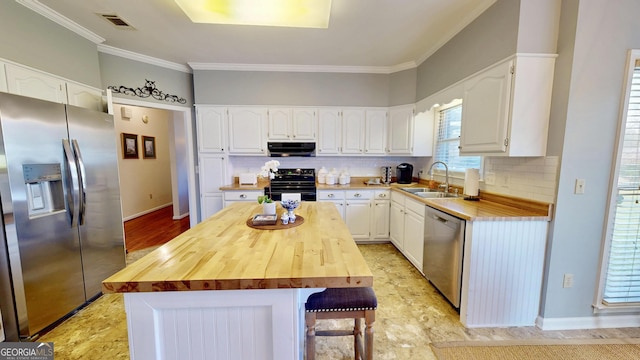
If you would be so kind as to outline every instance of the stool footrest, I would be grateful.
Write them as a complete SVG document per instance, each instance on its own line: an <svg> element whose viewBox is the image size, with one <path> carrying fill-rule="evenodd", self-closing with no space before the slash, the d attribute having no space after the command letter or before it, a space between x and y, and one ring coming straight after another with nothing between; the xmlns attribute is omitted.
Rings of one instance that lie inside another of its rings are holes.
<svg viewBox="0 0 640 360"><path fill-rule="evenodd" d="M315 335L318 336L352 336L354 335L354 331L352 330L316 330Z"/></svg>

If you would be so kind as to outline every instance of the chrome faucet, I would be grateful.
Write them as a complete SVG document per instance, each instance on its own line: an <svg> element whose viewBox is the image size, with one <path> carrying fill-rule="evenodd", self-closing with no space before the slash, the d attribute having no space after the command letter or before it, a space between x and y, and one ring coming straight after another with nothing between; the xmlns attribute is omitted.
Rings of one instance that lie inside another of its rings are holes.
<svg viewBox="0 0 640 360"><path fill-rule="evenodd" d="M439 187L443 188L443 190L445 193L449 191L449 182L448 171L448 167L446 163L441 161L434 161L430 167L429 171L429 175L432 176L432 168L437 164L442 164L445 168L445 182L444 184L440 184Z"/></svg>

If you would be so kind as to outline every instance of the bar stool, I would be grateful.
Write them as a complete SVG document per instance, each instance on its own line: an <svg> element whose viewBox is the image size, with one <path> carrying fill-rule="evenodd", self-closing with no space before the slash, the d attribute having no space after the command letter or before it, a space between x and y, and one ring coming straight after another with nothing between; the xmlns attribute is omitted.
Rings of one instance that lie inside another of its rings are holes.
<svg viewBox="0 0 640 360"><path fill-rule="evenodd" d="M354 336L355 360L373 360L373 324L375 320L375 311L377 307L377 299L372 287L355 287L353 288L328 288L321 292L310 295L305 305L306 341L306 360L315 360L315 336ZM315 331L316 320L327 319L354 319L354 330L333 330ZM365 319L364 345L362 336L361 323L361 318Z"/></svg>

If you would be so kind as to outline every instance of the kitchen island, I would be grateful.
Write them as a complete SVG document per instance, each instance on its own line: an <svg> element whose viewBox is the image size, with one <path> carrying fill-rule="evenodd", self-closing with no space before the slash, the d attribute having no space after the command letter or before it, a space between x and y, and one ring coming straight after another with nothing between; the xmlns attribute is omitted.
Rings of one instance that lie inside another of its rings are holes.
<svg viewBox="0 0 640 360"><path fill-rule="evenodd" d="M246 225L247 219L260 212L262 206L252 203L236 203L226 208L104 281L103 293L124 293L131 359L205 359L301 359L304 340L304 304L308 295L328 287L365 287L373 285L373 276L334 205L320 202L303 202L296 212L305 219L300 226L279 230L254 229Z"/></svg>

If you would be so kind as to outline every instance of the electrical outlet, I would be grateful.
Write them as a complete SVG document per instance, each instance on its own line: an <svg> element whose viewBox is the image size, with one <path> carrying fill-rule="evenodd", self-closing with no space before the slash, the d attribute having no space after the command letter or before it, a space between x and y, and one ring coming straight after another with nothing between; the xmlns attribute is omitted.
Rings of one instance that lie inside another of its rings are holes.
<svg viewBox="0 0 640 360"><path fill-rule="evenodd" d="M496 179L496 174L493 172L485 172L484 177L484 181L486 185L495 185Z"/></svg>
<svg viewBox="0 0 640 360"><path fill-rule="evenodd" d="M573 274L564 274L563 279L563 288L570 288L573 286L574 276Z"/></svg>

